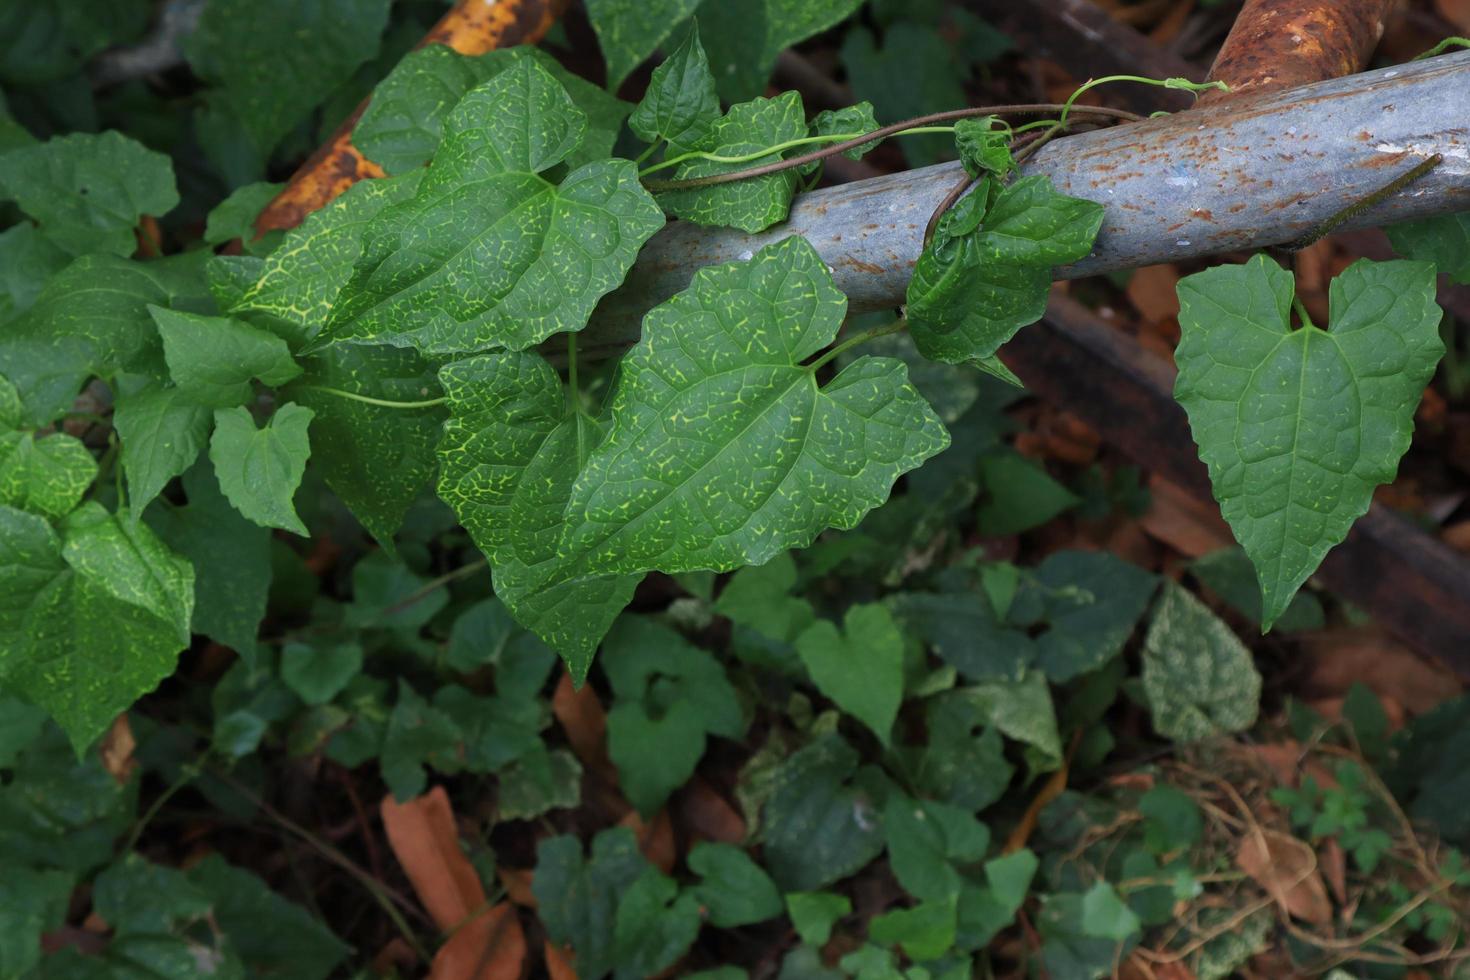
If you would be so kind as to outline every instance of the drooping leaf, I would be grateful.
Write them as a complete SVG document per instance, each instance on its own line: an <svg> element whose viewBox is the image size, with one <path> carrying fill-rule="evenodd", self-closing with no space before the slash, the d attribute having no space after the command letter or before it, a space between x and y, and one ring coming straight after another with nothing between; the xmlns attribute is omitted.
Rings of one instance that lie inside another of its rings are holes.
<svg viewBox="0 0 1470 980"><path fill-rule="evenodd" d="M669 35L677 24L694 12L702 0L588 0L587 13L596 34L606 62L609 88L616 90L632 70L652 53Z"/></svg>
<svg viewBox="0 0 1470 980"><path fill-rule="evenodd" d="M151 306L149 310L162 338L165 357L170 375L183 394L210 408L229 408L243 404L249 397L251 380L257 378L269 386L280 386L300 374L301 368L294 360L285 342L271 333L232 318L202 316Z"/></svg>
<svg viewBox="0 0 1470 980"><path fill-rule="evenodd" d="M706 0L699 7L698 18L721 94L728 103L746 100L761 94L782 51L843 21L861 6L861 0L752 0L740 3Z"/></svg>
<svg viewBox="0 0 1470 980"><path fill-rule="evenodd" d="M493 51L477 56L465 56L443 45L430 45L406 55L373 92L371 102L353 130L353 142L362 152L392 175L416 169L431 159L440 143L446 119L466 92L523 59L532 60L553 75L566 89L571 101L587 115L587 130L579 145L566 158L567 165L574 167L610 156L622 123L633 107L564 68L555 58L529 45Z"/></svg>
<svg viewBox="0 0 1470 980"><path fill-rule="evenodd" d="M363 345L337 345L305 360L305 373L287 394L315 413L312 421L315 449L312 457L328 484L378 542L388 549L407 512L437 470L437 447L447 413L442 406L429 404L416 408L382 406L342 396L337 391L393 402L432 402L440 391L433 367L411 350Z"/></svg>
<svg viewBox="0 0 1470 980"><path fill-rule="evenodd" d="M660 139L680 148L700 148L704 146L712 125L721 115L720 104L706 54L698 36L697 22L689 21L690 26L682 41L654 71L647 89L628 121L633 132L646 142L653 143Z"/></svg>
<svg viewBox="0 0 1470 980"><path fill-rule="evenodd" d="M872 104L865 100L850 106L835 110L823 110L812 119L809 132L814 136L839 136L850 137L880 128ZM843 156L856 161L876 147L879 141L871 141L842 152Z"/></svg>
<svg viewBox="0 0 1470 980"><path fill-rule="evenodd" d="M989 116L983 118L960 119L955 122L955 140L961 163L974 179L988 174L998 178L1004 178L1017 168L1010 150L1011 135L1005 130L994 128L995 117Z"/></svg>
<svg viewBox="0 0 1470 980"><path fill-rule="evenodd" d="M76 133L0 154L0 194L16 201L20 209L37 221L43 233L58 246L75 255L101 251L125 257L137 251L135 229L141 215L161 216L179 204L171 159L113 130L100 134Z"/></svg>
<svg viewBox="0 0 1470 980"><path fill-rule="evenodd" d="M604 435L602 426L569 408L561 380L545 360L533 353L496 353L454 362L441 370L440 377L451 412L439 450L441 470L437 489L493 565L496 592L518 620L566 659L575 679L584 678L599 641L630 599L640 577L636 575L579 574L559 558L557 546L569 495L588 455ZM566 582L552 581L568 570Z"/></svg>
<svg viewBox="0 0 1470 980"><path fill-rule="evenodd" d="M445 139L413 198L384 210L371 222L355 272L340 294L325 336L329 340L412 346L425 353L465 353L497 347L526 348L557 332L581 330L598 299L621 282L640 247L664 222L655 203L638 182L635 167L627 161L605 160L584 165L555 185L537 175L567 158L582 139L587 120L557 80L532 60L522 58L464 96L445 122Z"/></svg>
<svg viewBox="0 0 1470 980"><path fill-rule="evenodd" d="M215 853L187 870L188 881L210 899L213 918L253 977L304 980L324 980L352 950L314 916L274 891L255 875L228 864Z"/></svg>
<svg viewBox="0 0 1470 980"><path fill-rule="evenodd" d="M1412 259L1434 263L1438 272L1446 274L1454 281L1461 284L1470 284L1470 213L1459 212L1388 226L1385 230L1395 251Z"/></svg>
<svg viewBox="0 0 1470 980"><path fill-rule="evenodd" d="M1230 606L1256 624L1261 622L1262 597L1255 569L1247 555L1238 547L1227 547L1200 556L1188 565L1191 573L1204 585ZM1326 613L1319 598L1311 592L1299 591L1291 600L1272 628L1286 632L1322 629L1326 624Z"/></svg>
<svg viewBox="0 0 1470 980"><path fill-rule="evenodd" d="M1330 287L1331 327L1290 329L1293 276L1265 257L1259 255L1243 265L1217 267L1180 280L1181 330L1175 398L1184 406L1223 515L1256 568L1264 600L1263 627L1269 629L1310 574L1368 508L1375 486L1391 481L1411 438L1414 409L1444 350L1437 328L1442 315L1435 302L1434 267L1426 263L1359 261L1333 280Z"/></svg>
<svg viewBox="0 0 1470 980"><path fill-rule="evenodd" d="M740 848L730 844L701 842L690 849L687 860L690 869L703 879L690 890L708 912L710 922L718 928L735 928L767 920L781 914L783 907L782 898L770 876Z"/></svg>
<svg viewBox="0 0 1470 980"><path fill-rule="evenodd" d="M248 243L255 238L255 222L260 213L285 185L280 183L258 182L237 188L207 215L204 240L209 245L220 245L238 238Z"/></svg>
<svg viewBox="0 0 1470 980"><path fill-rule="evenodd" d="M1180 742L1198 741L1218 734L1246 731L1256 721L1262 680L1245 645L1208 608L1183 588L1167 582L1157 603L1145 641L1143 659L1143 684L1157 732Z"/></svg>
<svg viewBox="0 0 1470 980"><path fill-rule="evenodd" d="M1038 320L1044 312L1054 266L1082 259L1089 253L1104 216L1101 205L1056 193L1048 177L1033 174L1002 188L989 203L984 183L942 217L931 243L922 253L907 291L907 312L915 345L927 357L953 364L990 357L1022 327Z"/></svg>
<svg viewBox="0 0 1470 980"><path fill-rule="evenodd" d="M846 712L861 720L886 746L903 694L903 639L887 608L879 604L863 604L850 607L845 616L841 633L829 620L818 620L796 639L796 649L818 689Z"/></svg>
<svg viewBox="0 0 1470 980"><path fill-rule="evenodd" d="M91 502L68 516L59 535L42 518L9 508L0 508L0 568L9 588L0 615L0 672L6 683L49 711L67 732L78 754L107 728L116 715L174 671L177 652L188 643L193 603L194 571L187 561L170 552L146 527L108 513Z"/></svg>
<svg viewBox="0 0 1470 980"><path fill-rule="evenodd" d="M626 797L646 817L651 816L672 792L688 780L705 750L707 733L735 739L744 733L744 720L735 692L718 662L709 653L691 645L669 628L642 617L626 616L619 619L607 637L603 664L616 698L607 720L609 756L619 770L619 783Z"/></svg>
<svg viewBox="0 0 1470 980"><path fill-rule="evenodd" d="M221 289L215 288L222 308L235 315L266 318L268 326L297 348L314 339L325 325L362 252L362 238L371 220L385 208L413 197L423 176L422 171L413 171L394 178L361 181L286 234L281 243L267 258L216 256L210 265L211 285L217 287L230 267L226 259L244 263L249 282L238 294L221 295Z"/></svg>
<svg viewBox="0 0 1470 980"><path fill-rule="evenodd" d="M789 169L776 173L700 188L667 191L659 195L659 203L676 216L706 226L728 226L755 233L787 218L799 177L797 170ZM734 105L725 115L711 123L699 149L721 157L741 157L805 136L807 130L800 93L792 91L772 99L760 98ZM742 170L781 159L784 153L777 151L732 164L697 158L681 164L674 170L674 179L681 180Z"/></svg>
<svg viewBox="0 0 1470 980"><path fill-rule="evenodd" d="M310 451L308 428L313 415L310 409L289 402L278 407L264 428L257 428L249 410L240 407L215 411L215 430L210 442L210 457L223 494L239 512L252 521L265 527L277 527L306 537L309 533L295 511L292 499L301 480Z"/></svg>
<svg viewBox="0 0 1470 980"><path fill-rule="evenodd" d="M26 510L56 521L70 512L79 502L96 477L98 465L91 452L80 440L64 433L57 433L38 439L30 433L6 433L0 436L0 504Z"/></svg>
<svg viewBox="0 0 1470 980"><path fill-rule="evenodd" d="M107 255L83 256L51 278L31 309L0 332L0 373L14 385L23 400L27 425L46 425L70 407L81 385L93 375L110 378L120 370L159 375L163 367L157 330L147 308L152 304L178 309L196 309L211 304L200 272L203 252L142 263Z"/></svg>
<svg viewBox="0 0 1470 980"><path fill-rule="evenodd" d="M390 0L210 0L183 49L196 74L218 86L208 92L202 125L207 129L226 126L240 128L245 144L262 163L282 138L308 115L315 105L376 53L388 16Z"/></svg>
<svg viewBox="0 0 1470 980"><path fill-rule="evenodd" d="M792 238L763 249L749 262L701 268L690 288L647 314L641 341L625 356L611 406L612 431L593 452L573 488L560 552L605 572L721 570L765 562L783 549L806 546L825 527L850 528L885 499L897 477L948 445L943 425L907 382L901 362L863 357L823 387L801 362L827 345L837 332L846 303L814 249L802 239ZM740 330L727 332L723 325L736 303Z"/></svg>
<svg viewBox="0 0 1470 980"><path fill-rule="evenodd" d="M22 221L0 233L0 326L22 315L33 305L47 281L64 267L70 259L66 252L54 244L31 223Z"/></svg>
<svg viewBox="0 0 1470 980"><path fill-rule="evenodd" d="M136 392L120 394L116 402L112 423L121 441L121 462L128 481L128 503L133 520L137 520L147 506L172 479L189 469L206 444L213 419L212 410L194 397L175 386L152 385Z"/></svg>
<svg viewBox="0 0 1470 980"><path fill-rule="evenodd" d="M184 507L154 507L147 516L148 523L163 541L193 564L196 571L192 630L240 653L247 663L253 663L259 626L265 614L272 575L270 530L245 518L224 497L209 465L201 460L183 475L182 482L188 501Z"/></svg>

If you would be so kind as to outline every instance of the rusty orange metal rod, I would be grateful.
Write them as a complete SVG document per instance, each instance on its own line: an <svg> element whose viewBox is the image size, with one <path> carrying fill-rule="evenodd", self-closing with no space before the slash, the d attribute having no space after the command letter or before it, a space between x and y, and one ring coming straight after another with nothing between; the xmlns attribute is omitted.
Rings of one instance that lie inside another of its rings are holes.
<svg viewBox="0 0 1470 980"><path fill-rule="evenodd" d="M1209 79L1223 81L1231 87L1230 93L1209 92L1201 101L1217 101L1244 93L1291 88L1352 74L1364 68L1383 34L1386 21L1397 0L1247 0L1210 70Z"/></svg>
<svg viewBox="0 0 1470 980"><path fill-rule="evenodd" d="M359 180L384 176L383 171L352 144L351 134L366 105L365 101L296 172L279 195L268 204L256 220L256 234L295 227L309 214L330 202ZM465 55L478 55L497 49L539 41L568 5L568 0L499 0L493 4L483 0L459 0L422 39L420 46L443 44Z"/></svg>

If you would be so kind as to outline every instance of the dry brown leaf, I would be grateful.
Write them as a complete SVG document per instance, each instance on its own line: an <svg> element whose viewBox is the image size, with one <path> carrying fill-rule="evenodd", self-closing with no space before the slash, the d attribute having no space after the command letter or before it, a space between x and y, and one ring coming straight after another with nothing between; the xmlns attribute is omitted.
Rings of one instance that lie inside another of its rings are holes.
<svg viewBox="0 0 1470 980"><path fill-rule="evenodd" d="M1283 910L1294 917L1316 925L1328 925L1332 918L1332 909L1314 852L1306 843L1292 836L1273 830L1262 828L1244 837L1236 852L1235 859L1238 867L1261 886Z"/></svg>
<svg viewBox="0 0 1470 980"><path fill-rule="evenodd" d="M1459 551L1470 553L1470 518L1446 527L1442 533L1442 539L1451 547Z"/></svg>
<svg viewBox="0 0 1470 980"><path fill-rule="evenodd" d="M1233 545L1234 540L1216 505L1211 501L1201 499L1162 477L1155 475L1149 479L1150 508L1139 521L1148 534L1189 558L1194 558Z"/></svg>
<svg viewBox="0 0 1470 980"><path fill-rule="evenodd" d="M677 851L673 835L672 823L666 808L662 808L646 824L635 811L631 811L619 821L619 825L630 828L634 832L640 852L655 866L666 874L670 872L677 858Z"/></svg>
<svg viewBox="0 0 1470 980"><path fill-rule="evenodd" d="M1447 668L1422 658L1376 627L1339 628L1298 636L1306 673L1301 683L1304 696L1314 699L1345 696L1355 682L1361 682L1382 699L1392 699L1411 715L1421 714L1459 695L1463 689L1463 683Z"/></svg>
<svg viewBox="0 0 1470 980"><path fill-rule="evenodd" d="M1197 980L1196 974L1183 962L1177 961L1152 962L1135 950L1121 965L1117 974L1119 980Z"/></svg>
<svg viewBox="0 0 1470 980"><path fill-rule="evenodd" d="M116 718L99 744L98 749L102 763L105 769L119 785L127 785L139 765L133 754L137 744L136 739L131 729L127 714L123 713Z"/></svg>
<svg viewBox="0 0 1470 980"><path fill-rule="evenodd" d="M478 875L460 848L451 805L443 787L436 786L426 794L402 804L397 803L390 794L383 799L380 809L388 841L424 907L440 930L449 932L486 904L486 895Z"/></svg>
<svg viewBox="0 0 1470 980"><path fill-rule="evenodd" d="M557 947L548 940L544 944L544 958L547 974L550 980L578 980L578 976L575 970L575 959L572 951L568 948Z"/></svg>
<svg viewBox="0 0 1470 980"><path fill-rule="evenodd" d="M371 961L371 971L376 976L413 975L420 961L417 954L402 936L393 936L378 952Z"/></svg>
<svg viewBox="0 0 1470 980"><path fill-rule="evenodd" d="M526 908L534 909L537 905L532 889L533 873L532 869L512 869L501 867L497 869L497 875L508 897L513 903Z"/></svg>
<svg viewBox="0 0 1470 980"><path fill-rule="evenodd" d="M1470 34L1470 0L1435 0L1435 9L1460 32L1464 34Z"/></svg>
<svg viewBox="0 0 1470 980"><path fill-rule="evenodd" d="M1137 269L1129 280L1126 290L1127 297L1143 318L1155 322L1177 317L1180 310L1176 289L1180 276L1177 268L1172 264L1160 264Z"/></svg>
<svg viewBox="0 0 1470 980"><path fill-rule="evenodd" d="M1298 787L1301 773L1311 776L1319 786L1326 788L1336 787L1338 783L1330 771L1315 754L1305 753L1300 743L1294 740L1288 739L1277 742L1236 746L1234 750L1242 753L1263 766L1281 786Z"/></svg>
<svg viewBox="0 0 1470 980"><path fill-rule="evenodd" d="M1328 838L1322 842L1317 853L1324 879L1331 890L1333 896L1339 904L1345 904L1347 900L1346 865L1346 854L1336 838Z"/></svg>
<svg viewBox="0 0 1470 980"><path fill-rule="evenodd" d="M563 672L553 696L552 706L554 715L561 725L574 752L587 768L602 770L611 765L605 751L606 713L595 691L586 683L579 691L574 687L570 675Z"/></svg>
<svg viewBox="0 0 1470 980"><path fill-rule="evenodd" d="M518 980L525 974L527 950L524 932L512 904L503 902L484 910L455 931L435 955L429 976L430 980Z"/></svg>
<svg viewBox="0 0 1470 980"><path fill-rule="evenodd" d="M745 819L702 777L696 774L680 796L679 800L682 822L692 834L706 840L727 843L738 843L744 840L747 830Z"/></svg>

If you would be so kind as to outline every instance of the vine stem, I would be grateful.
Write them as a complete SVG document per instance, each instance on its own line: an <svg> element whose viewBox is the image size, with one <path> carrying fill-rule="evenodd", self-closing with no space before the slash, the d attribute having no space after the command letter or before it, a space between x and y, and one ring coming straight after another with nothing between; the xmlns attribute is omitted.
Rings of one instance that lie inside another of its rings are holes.
<svg viewBox="0 0 1470 980"><path fill-rule="evenodd" d="M720 163L744 163L800 146L831 143L871 142L870 134L860 133L829 134L805 137L791 140L748 153L734 156L724 156L702 151L691 151L663 161L640 171L640 178L690 160L702 160ZM891 135L903 136L930 133L954 133L955 126L915 126Z"/></svg>
<svg viewBox="0 0 1470 980"><path fill-rule="evenodd" d="M1197 83L1182 77L1159 79L1136 75L1118 74L1089 80L1075 90L1067 99L1060 112L1060 121L1064 126L1071 112L1080 111L1082 107L1075 107L1075 102L1085 92L1100 85L1118 82L1131 82L1156 86L1168 89L1189 91L1196 94L1212 89L1226 92L1230 91L1228 84L1218 80L1201 83Z"/></svg>
<svg viewBox="0 0 1470 980"><path fill-rule="evenodd" d="M1302 237L1281 247L1285 252L1292 253L1301 251L1324 238L1349 219L1363 213L1419 180L1428 174L1444 160L1442 154L1435 153L1374 192L1340 210L1315 227Z"/></svg>
<svg viewBox="0 0 1470 980"><path fill-rule="evenodd" d="M395 401L377 398L343 390L324 386L307 385L303 387L309 390L321 392L379 407L408 410L435 407L446 403L447 398L442 396L438 398L418 401Z"/></svg>
<svg viewBox="0 0 1470 980"><path fill-rule="evenodd" d="M1441 54L1452 47L1461 47L1470 49L1470 38L1457 36L1453 36L1444 39L1432 48L1417 56L1412 60L1416 61L1434 57Z"/></svg>
<svg viewBox="0 0 1470 980"><path fill-rule="evenodd" d="M876 338L900 332L907 326L903 320L897 320L892 323L869 329L851 337L831 348L807 366L807 370L813 373L846 351Z"/></svg>
<svg viewBox="0 0 1470 980"><path fill-rule="evenodd" d="M650 180L644 182L648 190L655 192L694 189L739 181L794 169L890 136L924 127L961 119L992 115L1046 114L1060 111L1065 107L1057 102L976 107L938 112L888 125L845 141L787 159L741 170L680 180ZM1106 107L1081 106L1075 109L1076 113L1132 122L1143 120L1143 116L1128 111ZM767 155L772 151L766 148L760 155Z"/></svg>
<svg viewBox="0 0 1470 980"><path fill-rule="evenodd" d="M396 615L441 588L453 582L471 575L487 567L489 561L482 558L464 565L425 584L398 602L383 610L383 616Z"/></svg>

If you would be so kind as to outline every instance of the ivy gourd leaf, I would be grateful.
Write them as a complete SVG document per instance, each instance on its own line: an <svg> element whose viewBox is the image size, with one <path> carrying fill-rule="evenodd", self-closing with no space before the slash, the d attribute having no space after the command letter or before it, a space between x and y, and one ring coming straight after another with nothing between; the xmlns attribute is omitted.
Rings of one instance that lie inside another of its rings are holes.
<svg viewBox="0 0 1470 980"><path fill-rule="evenodd" d="M589 126L579 145L564 160L572 168L610 156L623 122L633 107L564 68L556 59L535 47L523 46L493 51L477 56L465 56L443 45L430 45L407 55L374 90L370 103L353 131L353 144L390 174L400 174L422 166L432 158L442 138L445 120L466 92L522 60L532 60L562 83L573 103L586 114Z"/></svg>
<svg viewBox="0 0 1470 980"><path fill-rule="evenodd" d="M1247 649L1226 625L1188 591L1167 581L1155 608L1145 639L1142 678L1155 729L1163 736L1182 742L1198 741L1218 734L1245 731L1256 721L1262 680Z"/></svg>
<svg viewBox="0 0 1470 980"><path fill-rule="evenodd" d="M152 304L178 309L205 309L212 305L201 271L207 250L199 253L146 262L135 262L108 255L82 256L48 281L31 310L0 332L0 373L15 385L23 400L27 425L44 426L70 407L80 387L93 375L110 378L121 369L148 375L161 373L163 367L157 330L147 308Z"/></svg>
<svg viewBox="0 0 1470 980"><path fill-rule="evenodd" d="M988 116L980 119L960 119L955 122L955 140L961 163L973 179L987 174L1003 179L1017 168L1010 150L1011 135L1007 131L994 129L996 117Z"/></svg>
<svg viewBox="0 0 1470 980"><path fill-rule="evenodd" d="M1036 602L1038 617L1019 615L1021 608L1013 609L1012 622L1034 629L1037 619L1044 619L1050 627L1035 638L1038 667L1049 681L1059 685L1094 670L1122 652L1138 620L1142 617L1157 587L1157 577L1106 552L1059 551L1052 554L1036 569L1031 588L1016 598L1016 608Z"/></svg>
<svg viewBox="0 0 1470 980"><path fill-rule="evenodd" d="M282 183L256 182L237 188L207 214L204 237L205 244L220 245L234 239L241 239L248 245L255 237L255 222L261 211L286 185Z"/></svg>
<svg viewBox="0 0 1470 980"><path fill-rule="evenodd" d="M416 171L396 178L360 181L325 207L309 215L301 225L287 232L279 246L263 259L247 256L214 256L210 263L211 286L225 311L252 319L262 318L266 326L296 348L313 340L329 319L339 293L350 278L362 251L362 238L371 220L383 209L413 197L424 174ZM237 294L222 287L233 281L224 271L241 266L250 284Z"/></svg>
<svg viewBox="0 0 1470 980"><path fill-rule="evenodd" d="M824 110L814 117L809 128L811 136L854 136L880 128L871 102L862 101L853 105L834 110ZM880 141L874 140L845 151L841 155L856 161L878 146Z"/></svg>
<svg viewBox="0 0 1470 980"><path fill-rule="evenodd" d="M434 369L411 350L363 345L336 345L306 360L306 374L285 393L316 413L312 423L316 447L313 458L328 485L386 550L393 552L392 539L417 496L433 478L437 465L437 447L447 410L432 404L410 409L380 406L320 390L324 387L388 401L412 402L433 401L440 390Z"/></svg>
<svg viewBox="0 0 1470 980"><path fill-rule="evenodd" d="M1007 736L1028 746L1032 758L1039 771L1055 770L1062 762L1062 746L1050 690L1043 676L1037 671L1029 671L1021 681L997 681L951 690L939 695L931 702L930 715L931 727L947 728L952 735L955 729L973 731L982 725L992 726Z"/></svg>
<svg viewBox="0 0 1470 980"><path fill-rule="evenodd" d="M560 552L598 572L724 570L765 562L786 549L805 547L826 527L850 528L886 499L896 478L946 447L949 438L940 420L907 381L902 361L860 357L823 387L803 361L833 341L847 305L817 252L804 239L792 237L764 248L749 261L702 268L690 287L646 315L641 341L624 357L611 405L611 432L591 454L571 493Z"/></svg>
<svg viewBox="0 0 1470 980"><path fill-rule="evenodd" d="M1375 486L1391 481L1410 440L1415 408L1444 351L1438 328L1442 314L1435 302L1435 269L1427 263L1358 261L1333 280L1329 290L1331 328L1290 328L1293 276L1262 255L1242 265L1217 267L1180 280L1181 335L1175 396L1186 411L1222 513L1256 569L1263 597L1262 630L1275 623L1305 580L1369 506Z"/></svg>
<svg viewBox="0 0 1470 980"><path fill-rule="evenodd" d="M310 451L308 428L314 413L310 409L289 402L278 407L265 427L258 430L249 411L242 407L215 410L215 431L210 441L210 457L222 491L231 504L248 519L263 526L280 528L304 536L310 534L295 512L292 499L301 480Z"/></svg>
<svg viewBox="0 0 1470 980"><path fill-rule="evenodd" d="M617 699L607 717L609 755L619 771L619 784L629 801L648 819L663 804L671 793L689 779L705 750L707 733L738 740L746 728L736 693L718 662L707 652L693 646L668 627L640 617L626 616L616 622L606 640L603 664Z"/></svg>
<svg viewBox="0 0 1470 980"><path fill-rule="evenodd" d="M904 640L887 608L878 604L860 604L848 608L841 633L829 620L818 620L797 637L795 647L818 689L837 704L840 709L861 721L887 746L903 693Z"/></svg>
<svg viewBox="0 0 1470 980"><path fill-rule="evenodd" d="M262 162L281 139L310 114L311 108L378 52L380 38L387 24L390 0L211 0L201 15L197 28L184 40L184 53L197 75L218 86L207 94L207 107L200 125L205 129L228 127L241 131L248 146ZM302 37L315 39L309 46L301 43Z"/></svg>
<svg viewBox="0 0 1470 980"><path fill-rule="evenodd" d="M888 799L883 816L891 869L906 892L920 899L937 902L952 901L959 895L963 880L955 865L973 863L983 859L990 840L989 829L970 812L954 805L933 801L918 801L897 793Z"/></svg>
<svg viewBox="0 0 1470 980"><path fill-rule="evenodd" d="M700 188L669 191L659 194L659 202L673 215L702 225L734 227L754 234L785 219L800 176L793 168L772 174ZM727 113L712 123L700 149L722 157L738 157L758 152L768 147L806 137L807 127L800 94L792 91L771 99L759 98L732 106ZM677 166L674 177L679 180L731 172L777 161L784 155L777 151L734 164L696 158Z"/></svg>
<svg viewBox="0 0 1470 980"><path fill-rule="evenodd" d="M251 394L251 379L258 378L267 385L280 386L301 373L285 342L274 334L232 318L205 316L150 306L149 311L162 338L165 358L173 380L183 394L211 408L226 408L243 404Z"/></svg>
<svg viewBox="0 0 1470 980"><path fill-rule="evenodd" d="M464 741L463 733L448 714L433 707L401 677L398 684L398 698L389 721L380 761L381 773L395 799L402 803L423 793L427 784L426 763L438 769L452 769L455 754Z"/></svg>
<svg viewBox="0 0 1470 980"><path fill-rule="evenodd" d="M701 882L690 890L708 912L710 923L719 928L736 928L767 920L781 914L783 910L782 898L770 876L740 848L732 844L701 842L690 849L687 859L689 869L702 878Z"/></svg>
<svg viewBox="0 0 1470 980"><path fill-rule="evenodd" d="M212 422L212 410L178 387L150 385L136 392L120 394L116 401L112 422L121 442L121 462L128 481L128 502L132 519L138 520L147 506L172 479L189 469L207 442Z"/></svg>
<svg viewBox="0 0 1470 980"><path fill-rule="evenodd" d="M108 513L95 503L86 504L66 518L59 534L39 516L0 506L0 567L8 587L0 611L0 670L6 684L47 710L65 730L78 755L113 722L116 715L174 671L177 652L188 644L193 602L194 571L187 561L173 553L146 528Z"/></svg>
<svg viewBox="0 0 1470 980"><path fill-rule="evenodd" d="M606 62L609 89L616 90L636 66L647 58L670 34L675 26L691 15L702 0L587 0L587 15L596 34Z"/></svg>
<svg viewBox="0 0 1470 980"><path fill-rule="evenodd" d="M70 257L29 222L21 222L0 233L0 325L7 323L27 311L35 302L46 282L70 261Z"/></svg>
<svg viewBox="0 0 1470 980"><path fill-rule="evenodd" d="M564 160L580 143L587 121L558 81L532 60L524 58L466 94L447 119L445 139L412 199L382 211L370 225L356 270L342 291L325 335L330 340L413 346L425 354L465 353L503 346L522 350L555 333L583 329L599 297L621 283L641 246L664 222L657 205L639 183L633 163L609 159L585 165L554 186L538 174Z"/></svg>
<svg viewBox="0 0 1470 980"><path fill-rule="evenodd" d="M141 215L163 216L179 203L171 159L113 130L100 134L77 133L0 154L0 194L16 201L21 210L36 220L49 240L74 255L105 251L125 258L137 250L135 229Z"/></svg>
<svg viewBox="0 0 1470 980"><path fill-rule="evenodd" d="M1446 274L1454 281L1461 284L1470 284L1470 213L1460 212L1388 226L1385 230L1395 250L1412 259L1434 263L1438 271Z"/></svg>
<svg viewBox="0 0 1470 980"><path fill-rule="evenodd" d="M497 352L451 363L439 373L451 413L440 446L439 493L491 563L496 592L519 623L532 630L566 660L576 682L583 681L599 641L632 597L640 575L586 574L559 559L558 547L561 525L573 483L593 448L603 436L603 426L570 409L560 377L542 357L532 353Z"/></svg>
<svg viewBox="0 0 1470 980"><path fill-rule="evenodd" d="M73 510L96 478L98 466L92 454L80 440L61 432L37 440L32 433L8 433L0 437L0 503L39 514L52 520L58 520Z"/></svg>
<svg viewBox="0 0 1470 980"><path fill-rule="evenodd" d="M765 87L781 51L837 24L861 7L862 0L752 0L740 3L707 0L699 6L698 17L721 93L727 102L738 102L759 95Z"/></svg>
<svg viewBox="0 0 1470 980"><path fill-rule="evenodd" d="M689 28L680 44L654 71L646 92L628 120L630 129L648 144L661 139L682 148L702 148L711 126L721 115L720 103L706 54L699 39L697 22L690 20Z"/></svg>
<svg viewBox="0 0 1470 980"><path fill-rule="evenodd" d="M942 217L932 242L921 255L908 288L907 314L915 344L924 356L951 364L989 358L1022 327L1034 322L1044 314L1054 266L1076 261L1088 255L1101 224L1104 209L1098 204L1056 193L1046 175L1024 177L998 191L984 209L983 185Z"/></svg>
<svg viewBox="0 0 1470 980"><path fill-rule="evenodd" d="M192 630L236 651L250 663L265 610L272 577L270 530L246 519L224 497L209 465L202 460L183 474L182 483L187 499L186 507L151 507L145 519L161 539L196 567ZM221 555L229 555L229 561L218 560Z"/></svg>

